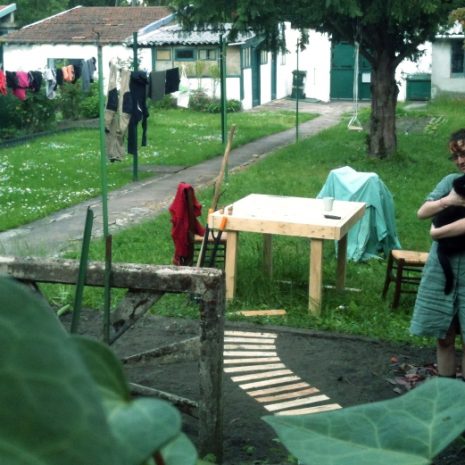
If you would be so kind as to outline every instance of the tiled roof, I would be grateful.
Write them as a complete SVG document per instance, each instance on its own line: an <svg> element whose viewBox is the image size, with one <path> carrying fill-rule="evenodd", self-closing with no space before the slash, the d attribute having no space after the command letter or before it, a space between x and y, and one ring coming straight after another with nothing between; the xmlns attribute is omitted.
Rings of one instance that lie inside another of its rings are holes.
<svg viewBox="0 0 465 465"><path fill-rule="evenodd" d="M219 45L221 32L213 30L196 30L187 32L182 30L181 24L174 24L157 29L146 33L140 32L138 35L138 44L142 46L186 45ZM236 42L240 43L252 38L254 36L251 32L250 34L240 34L236 41ZM225 31L227 32L231 27L225 24Z"/></svg>
<svg viewBox="0 0 465 465"><path fill-rule="evenodd" d="M101 44L121 43L135 32L148 25L172 14L171 10L165 7L76 7L71 9L24 27L3 37L4 42L15 43L94 43L98 37L96 33L100 33L100 40Z"/></svg>

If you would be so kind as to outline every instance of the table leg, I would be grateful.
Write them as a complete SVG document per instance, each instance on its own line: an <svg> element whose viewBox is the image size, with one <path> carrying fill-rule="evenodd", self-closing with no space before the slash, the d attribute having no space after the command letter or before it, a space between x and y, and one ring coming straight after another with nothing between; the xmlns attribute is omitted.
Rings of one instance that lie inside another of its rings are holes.
<svg viewBox="0 0 465 465"><path fill-rule="evenodd" d="M321 311L322 291L323 263L323 239L312 239L310 244L309 287L309 312L315 315L319 315Z"/></svg>
<svg viewBox="0 0 465 465"><path fill-rule="evenodd" d="M233 299L235 294L236 276L237 247L238 245L238 233L234 231L228 231L227 234L226 252L225 263L225 273L226 295L226 299Z"/></svg>
<svg viewBox="0 0 465 465"><path fill-rule="evenodd" d="M344 290L345 286L346 272L346 262L347 248L348 238L347 240L347 234L341 238L338 242L337 258L336 281L336 290L340 291Z"/></svg>
<svg viewBox="0 0 465 465"><path fill-rule="evenodd" d="M273 271L272 258L272 234L263 234L263 265L265 274L271 279Z"/></svg>

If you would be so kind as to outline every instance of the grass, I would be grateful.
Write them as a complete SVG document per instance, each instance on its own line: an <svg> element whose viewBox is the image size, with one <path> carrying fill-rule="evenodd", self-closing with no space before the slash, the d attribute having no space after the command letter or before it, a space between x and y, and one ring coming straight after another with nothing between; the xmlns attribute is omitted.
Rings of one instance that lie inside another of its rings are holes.
<svg viewBox="0 0 465 465"><path fill-rule="evenodd" d="M430 246L429 222L416 220L416 212L426 196L444 175L456 170L447 158L447 142L449 133L463 125L463 101L437 101L420 110L410 110L404 106L400 106L398 126L410 128L398 132L399 151L391 159L381 160L367 157L365 150L366 134L347 130L348 117L340 125L279 151L245 170L230 174L221 203L225 205L253 192L258 193L310 197L316 196L324 183L330 170L347 165L359 171L377 172L394 197L398 235L404 249L428 250ZM325 289L321 317L310 316L307 310L308 288L308 241L298 238L276 237L274 241L274 275L271 281L261 274L261 238L256 234L243 233L241 237L238 261L238 276L236 298L227 308L228 319L239 319L232 313L238 310L266 308L285 308L288 316L246 320L256 322L335 331L368 336L390 341L407 342L422 345L430 341L409 336L408 328L414 301L414 296L402 296L400 308L394 311L381 299L386 263L383 259L348 264L346 286L360 291L338 293L331 289ZM173 247L170 235L170 219L167 212L150 221L116 234L113 239L113 261L167 264L171 262ZM196 317L198 309L188 303L185 296L168 296L157 304L156 311L166 315ZM328 241L325 245L324 283L334 284L335 279L335 266L334 245ZM86 290L87 303L100 306L103 298L94 290ZM102 241L92 243L91 258L101 260L103 256ZM208 205L212 194L211 188L196 193L203 205ZM413 130L415 119L434 122L419 130ZM61 302L69 300L71 289L67 294L61 289ZM369 113L363 113L360 118L366 122Z"/></svg>
<svg viewBox="0 0 465 465"><path fill-rule="evenodd" d="M72 205L99 195L101 191L99 137L98 131L87 129L58 134L39 138L18 146L0 149L0 232L25 224ZM187 110L152 110L148 130L149 145L140 149L138 159L140 168L148 167L155 171L157 166L179 165L190 166L223 153L221 138L221 124L219 115L198 113ZM290 128L294 125L295 114L283 111L278 113L260 112L243 112L228 115L228 122L238 126L233 146L239 146L263 136ZM132 179L132 157L128 156L123 162L108 164L108 189L113 190L128 184ZM150 170L139 169L140 180L152 175ZM300 118L311 119L313 115L303 114Z"/></svg>

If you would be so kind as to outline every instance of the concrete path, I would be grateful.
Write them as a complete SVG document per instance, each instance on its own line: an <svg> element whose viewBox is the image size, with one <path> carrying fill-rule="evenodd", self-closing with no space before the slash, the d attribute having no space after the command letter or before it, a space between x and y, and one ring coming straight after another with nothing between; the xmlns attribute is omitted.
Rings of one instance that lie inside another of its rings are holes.
<svg viewBox="0 0 465 465"><path fill-rule="evenodd" d="M108 203L109 229L111 233L155 216L168 208L176 191L179 182L188 182L197 189L213 183L220 169L222 155L189 168L180 167L171 169L153 178L130 184L109 194ZM95 217L93 231L95 238L102 235L103 224L101 198L99 197L60 211L50 216L18 228L0 233L0 254L21 256L34 255L58 256L74 241L78 242L82 240L86 211L88 205L92 208ZM296 130L293 128L283 132L262 138L231 151L229 162L230 170L255 162L279 148L295 142ZM299 139L309 137L338 123L342 114L352 110L352 102L313 103L299 102L299 112L319 113L320 117L299 125ZM258 107L250 111L283 109L290 110L295 109L295 101L281 99Z"/></svg>

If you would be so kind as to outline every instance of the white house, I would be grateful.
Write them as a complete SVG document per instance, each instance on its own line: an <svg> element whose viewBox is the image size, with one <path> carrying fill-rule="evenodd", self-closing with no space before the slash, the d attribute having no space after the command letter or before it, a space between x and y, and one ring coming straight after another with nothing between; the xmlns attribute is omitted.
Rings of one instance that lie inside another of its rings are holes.
<svg viewBox="0 0 465 465"><path fill-rule="evenodd" d="M326 102L335 99L353 99L353 92L354 72L356 55L354 47L347 43L333 43L328 35L311 30L309 34L309 42L305 49L299 53L299 69L306 71L305 86L304 90L307 98L312 98ZM417 61L403 60L396 70L396 78L399 88L398 100L405 100L407 96L408 76L431 73L431 43L425 43L418 49L423 53ZM358 93L360 99L370 99L370 66L363 56L359 54L358 69Z"/></svg>
<svg viewBox="0 0 465 465"><path fill-rule="evenodd" d="M432 45L432 57L433 61L432 70L432 96L435 97L444 94L461 94L465 93L465 74L464 43L465 37L462 26L457 23L454 27L445 32L438 35Z"/></svg>
<svg viewBox="0 0 465 465"><path fill-rule="evenodd" d="M283 98L291 94L292 72L295 68L295 55L269 52L262 49L262 40L252 33L240 34L233 43L228 43L222 38L227 35L213 30L183 32L180 25L173 24L161 28L138 31L138 45L145 62L150 59L151 69L162 70L174 67L179 67L184 70L189 78L192 89L200 88L211 95L219 96L219 68L218 64L221 52L221 43L225 45L226 69L226 98L240 100L243 108L248 109L259 104L265 103L277 98ZM293 39L296 33L287 27L286 34ZM224 32L228 31L227 24Z"/></svg>
<svg viewBox="0 0 465 465"><path fill-rule="evenodd" d="M56 62L73 59L84 59L97 58L97 46L98 40L102 47L102 60L104 64L109 64L112 59L117 58L123 61L131 61L133 57L133 50L125 45L125 40L140 29L147 26L154 28L168 23L173 20L173 16L167 7L76 7L26 26L1 37L0 41L3 45L4 69L10 71L22 71L41 70L48 66L53 67ZM105 65L104 76L108 75L108 69Z"/></svg>

